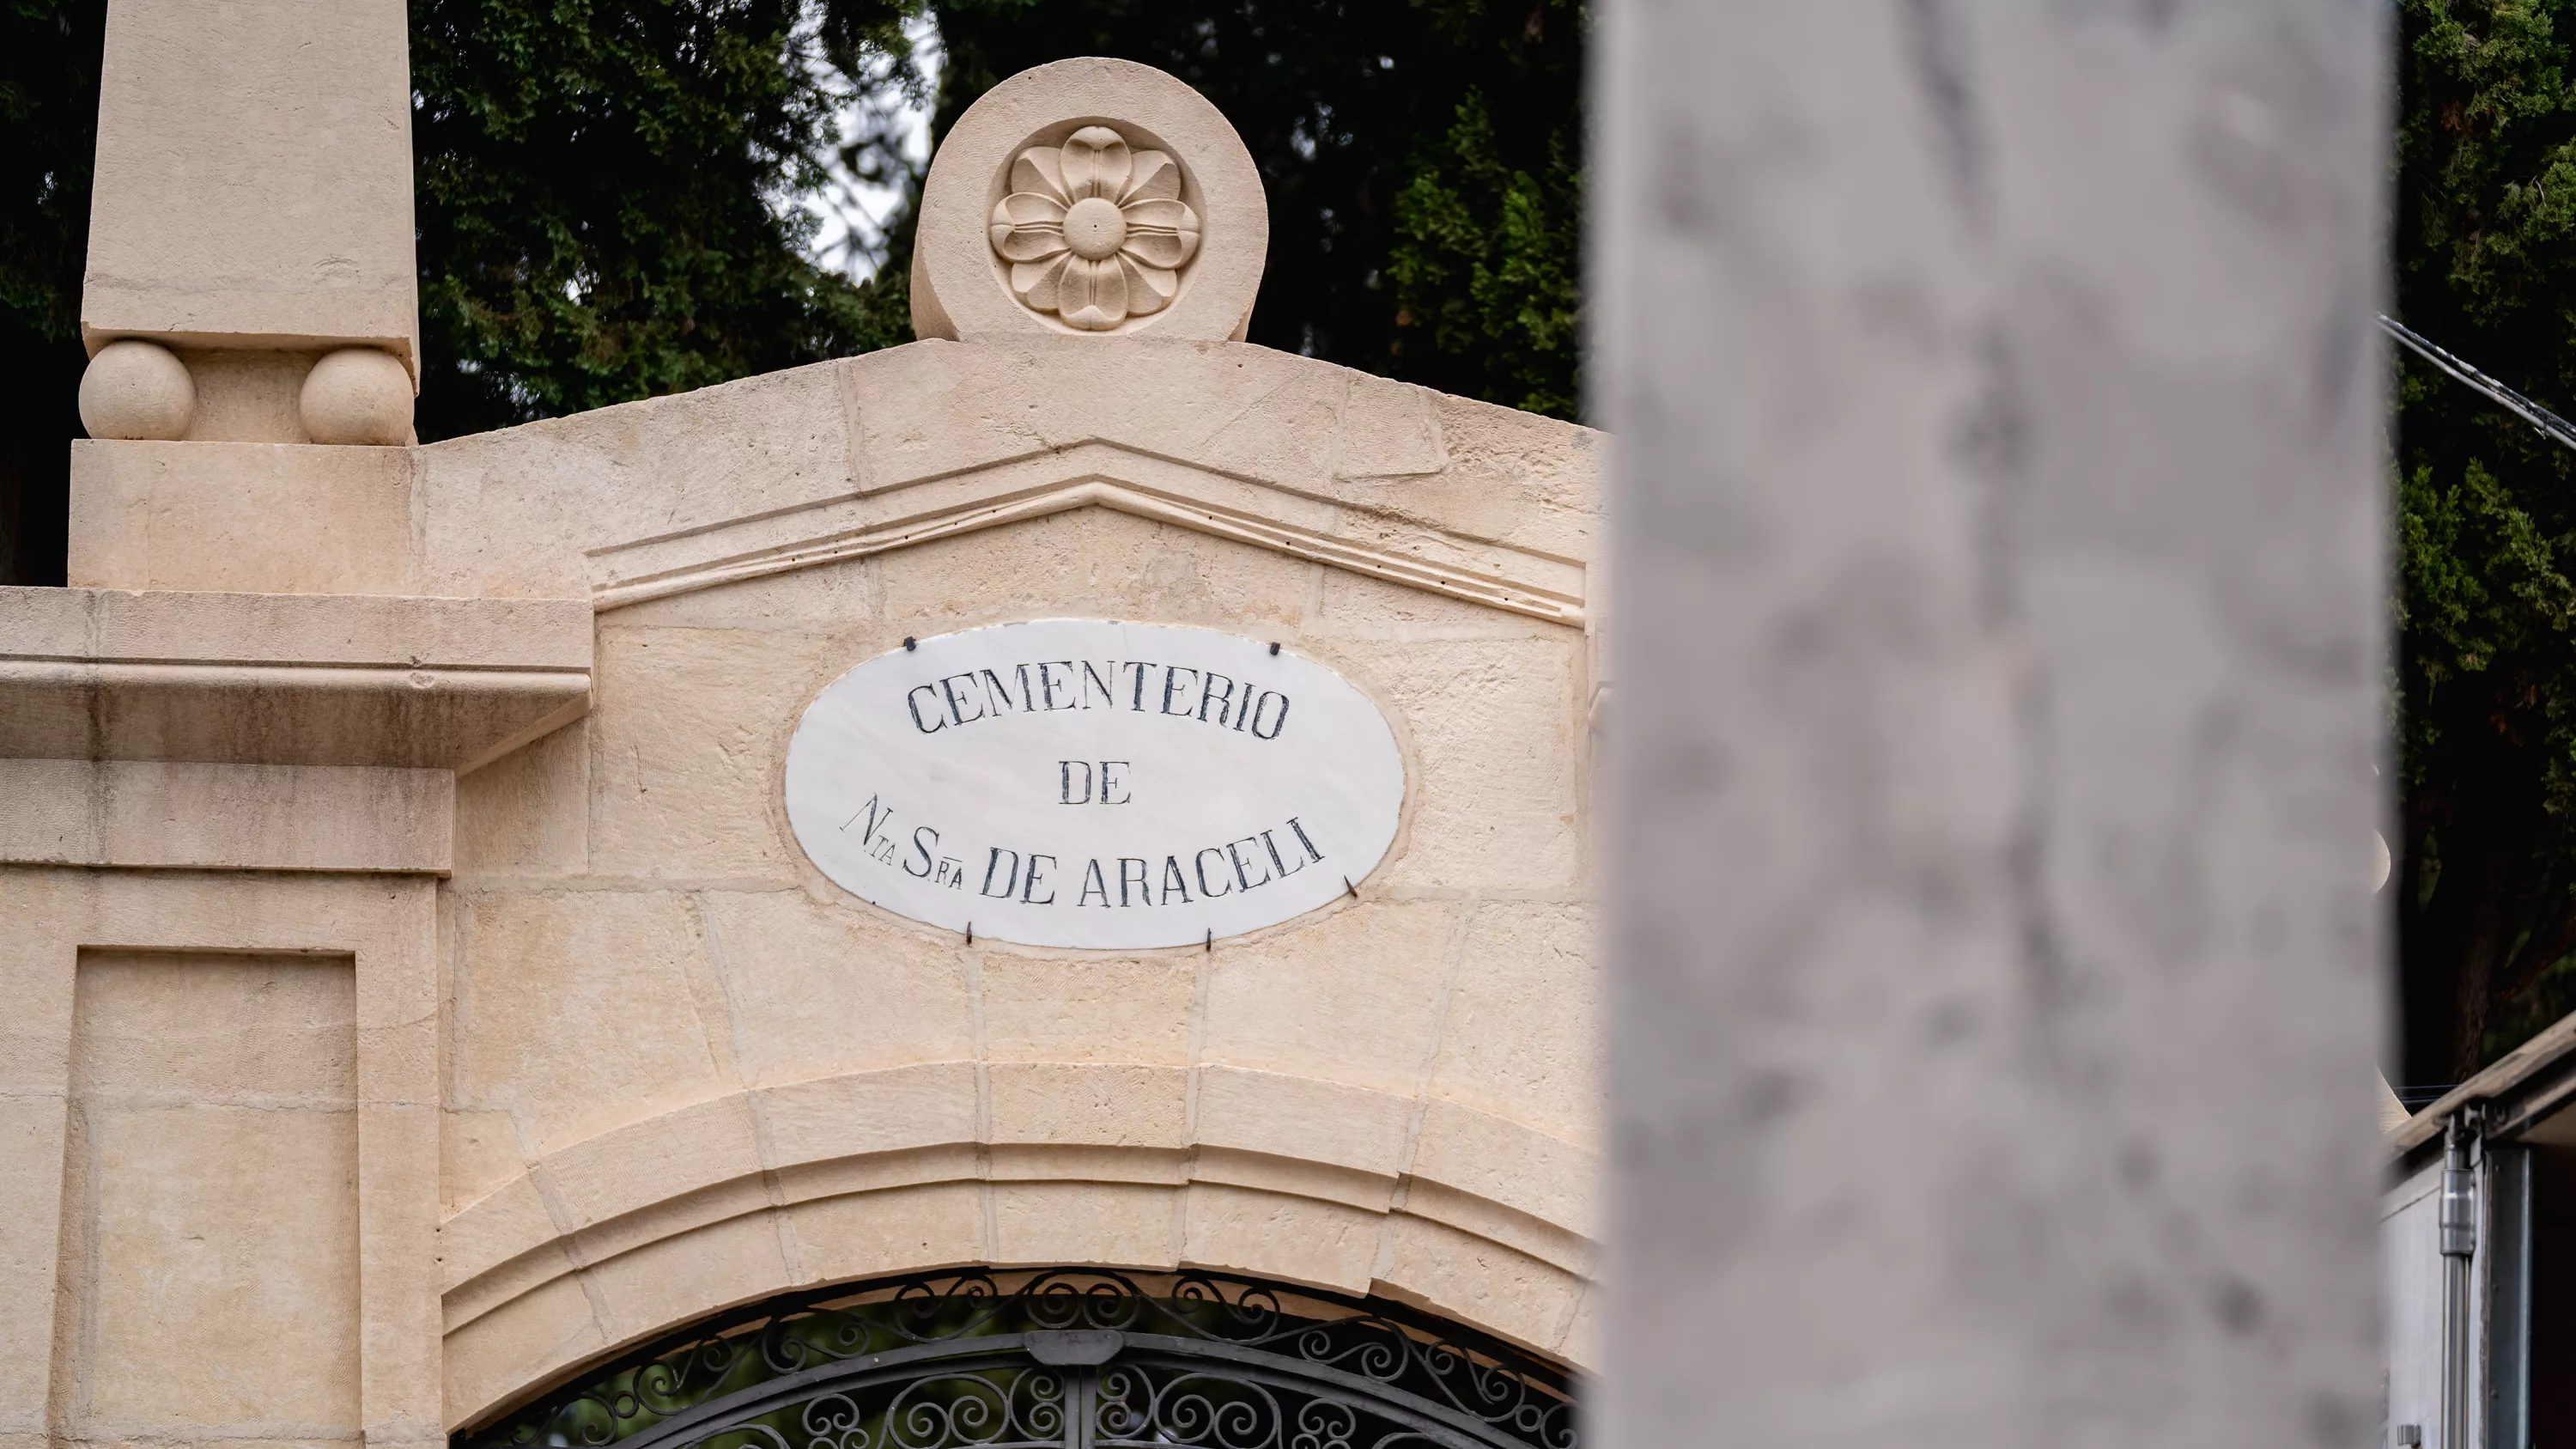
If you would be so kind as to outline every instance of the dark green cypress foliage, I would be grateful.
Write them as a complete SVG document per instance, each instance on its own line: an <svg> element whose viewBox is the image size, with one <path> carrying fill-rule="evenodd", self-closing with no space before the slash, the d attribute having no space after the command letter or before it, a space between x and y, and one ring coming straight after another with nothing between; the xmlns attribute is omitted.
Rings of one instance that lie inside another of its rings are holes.
<svg viewBox="0 0 2576 1449"><path fill-rule="evenodd" d="M820 36L797 29L805 7L792 0L412 0L412 43L425 376L419 423L424 440L667 393L910 339L901 265L885 269L883 285L856 286L807 258L808 230L780 217L771 202L820 183L819 158L832 142L830 100L816 74L817 47L851 63L868 47L900 38L895 7L830 6Z"/></svg>
<svg viewBox="0 0 2576 1449"><path fill-rule="evenodd" d="M86 359L77 324L86 248L105 0L0 0L0 584L63 583L69 442L80 434L75 394Z"/></svg>
<svg viewBox="0 0 2576 1449"><path fill-rule="evenodd" d="M2394 887L2402 969L2404 1085L2455 1083L2576 1005L2576 586L2576 456L2411 356L2401 360L2396 444L2401 855ZM2556 410L2576 407L2576 5L2566 0L2403 0L2394 251L2400 320Z"/></svg>

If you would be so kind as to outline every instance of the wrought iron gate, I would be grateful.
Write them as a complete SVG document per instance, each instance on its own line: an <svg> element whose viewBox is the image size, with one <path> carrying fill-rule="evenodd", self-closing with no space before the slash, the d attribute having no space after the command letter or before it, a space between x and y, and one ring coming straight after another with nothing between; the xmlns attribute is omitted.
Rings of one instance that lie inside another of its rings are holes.
<svg viewBox="0 0 2576 1449"><path fill-rule="evenodd" d="M960 1271L836 1288L743 1309L651 1346L490 1427L456 1435L454 1449L1018 1449L1185 1445L1216 1449L1398 1449L1421 1445L1579 1449L1569 1382L1561 1373L1498 1343L1393 1304L1208 1274L1128 1275L1087 1268L1029 1272Z"/></svg>

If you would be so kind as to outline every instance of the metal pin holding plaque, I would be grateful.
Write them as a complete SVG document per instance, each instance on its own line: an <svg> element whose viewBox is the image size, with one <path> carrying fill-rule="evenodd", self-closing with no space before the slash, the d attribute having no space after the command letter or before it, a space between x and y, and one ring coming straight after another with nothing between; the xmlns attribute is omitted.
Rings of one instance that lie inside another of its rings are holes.
<svg viewBox="0 0 2576 1449"><path fill-rule="evenodd" d="M1358 895L1355 887L1346 874L1344 877L1346 892L1352 899L1357 899Z"/></svg>
<svg viewBox="0 0 2576 1449"><path fill-rule="evenodd" d="M974 939L972 925L971 921L967 923L965 931L965 944L971 948Z"/></svg>
<svg viewBox="0 0 2576 1449"><path fill-rule="evenodd" d="M1213 943L1213 929L1209 927L1204 944L1204 950L1209 953L1212 953Z"/></svg>
<svg viewBox="0 0 2576 1449"><path fill-rule="evenodd" d="M915 651L917 647L917 641L915 637L907 635L903 641L903 645L907 652Z"/></svg>
<svg viewBox="0 0 2576 1449"><path fill-rule="evenodd" d="M1281 644L1277 641L1270 641L1268 651L1271 656L1277 656L1281 650Z"/></svg>

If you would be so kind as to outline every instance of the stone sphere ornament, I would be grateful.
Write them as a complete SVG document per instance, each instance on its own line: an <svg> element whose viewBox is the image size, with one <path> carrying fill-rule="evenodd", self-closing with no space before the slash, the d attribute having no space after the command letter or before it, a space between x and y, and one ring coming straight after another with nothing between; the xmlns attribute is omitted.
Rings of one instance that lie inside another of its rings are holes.
<svg viewBox="0 0 2576 1449"><path fill-rule="evenodd" d="M1133 148L1111 126L1087 126L1075 131L1062 146L1025 148L1012 162L1009 194L994 208L990 225L991 246L1008 263L1011 292L1035 312L1057 315L1079 331L1107 331L1128 319L1161 311L1177 294L1181 269L1196 253L1200 237L1199 217L1181 198L1182 181L1178 165L1163 151Z"/></svg>
<svg viewBox="0 0 2576 1449"><path fill-rule="evenodd" d="M1198 92L1166 72L1128 61L1088 57L1055 62L1013 75L971 106L942 144L925 183L912 272L913 321L920 337L981 340L1015 336L1145 335L1182 340L1239 340L1245 333L1266 257L1268 213L1259 175L1246 148L1221 113Z"/></svg>
<svg viewBox="0 0 2576 1449"><path fill-rule="evenodd" d="M351 347L330 352L317 361L305 379L299 397L299 411L306 434L317 444L392 446L407 443L411 433L414 392L408 369L390 353L372 347Z"/></svg>
<svg viewBox="0 0 2576 1449"><path fill-rule="evenodd" d="M90 360L78 389L78 410L85 429L92 438L120 440L181 440L193 422L196 394L193 379L184 363L168 349L152 342L127 338L107 344Z"/></svg>

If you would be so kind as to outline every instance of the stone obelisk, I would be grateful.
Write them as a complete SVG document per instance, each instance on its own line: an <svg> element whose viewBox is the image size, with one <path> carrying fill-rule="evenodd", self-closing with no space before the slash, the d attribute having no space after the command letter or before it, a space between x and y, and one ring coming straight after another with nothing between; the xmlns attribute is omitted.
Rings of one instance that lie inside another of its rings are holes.
<svg viewBox="0 0 2576 1449"><path fill-rule="evenodd" d="M408 438L419 360L413 233L406 10L399 0L115 0L108 10L82 327L93 360L82 390L83 419L97 439L399 445Z"/></svg>

